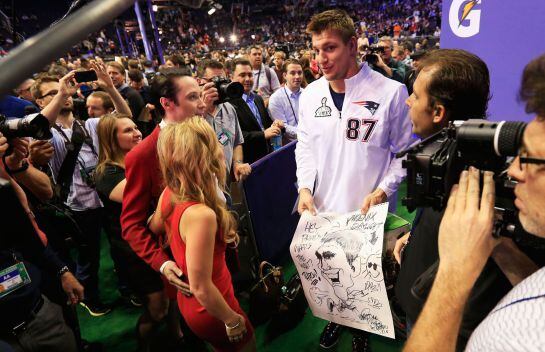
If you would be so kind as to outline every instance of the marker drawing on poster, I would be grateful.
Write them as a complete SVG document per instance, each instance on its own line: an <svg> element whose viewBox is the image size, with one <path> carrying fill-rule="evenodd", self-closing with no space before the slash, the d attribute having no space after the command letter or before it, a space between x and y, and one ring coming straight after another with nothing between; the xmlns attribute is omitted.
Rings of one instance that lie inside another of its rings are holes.
<svg viewBox="0 0 545 352"><path fill-rule="evenodd" d="M371 208L366 215L356 212L341 215L333 214L320 214L313 216L306 212L301 217L290 247L291 254L300 276L305 294L310 307L315 316L347 326L394 338L394 326L386 292L382 267L382 256L384 228L388 210L388 203L384 203Z"/></svg>

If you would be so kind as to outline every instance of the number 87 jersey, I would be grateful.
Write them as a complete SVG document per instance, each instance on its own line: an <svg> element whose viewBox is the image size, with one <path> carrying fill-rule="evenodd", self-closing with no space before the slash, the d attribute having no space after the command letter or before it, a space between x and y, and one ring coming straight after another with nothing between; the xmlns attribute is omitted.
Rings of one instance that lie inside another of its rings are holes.
<svg viewBox="0 0 545 352"><path fill-rule="evenodd" d="M370 69L367 64L363 64L356 75L345 80L345 95L341 112L337 109L333 101L328 80L323 77L309 85L302 94L300 100L298 135L296 154L298 189L307 188L313 192L315 205L318 212L331 212L344 213L359 209L366 195L380 187L392 200L406 173L401 164L401 160L394 158L393 154L405 149L415 141L412 137L412 126L405 101L408 96L405 86Z"/></svg>

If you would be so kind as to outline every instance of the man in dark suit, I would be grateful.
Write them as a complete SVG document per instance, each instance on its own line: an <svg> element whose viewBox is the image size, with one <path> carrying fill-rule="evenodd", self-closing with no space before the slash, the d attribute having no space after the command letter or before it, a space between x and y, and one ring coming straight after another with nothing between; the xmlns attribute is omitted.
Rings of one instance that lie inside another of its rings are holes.
<svg viewBox="0 0 545 352"><path fill-rule="evenodd" d="M261 97L252 92L253 82L253 78L252 67L249 61L245 59L236 59L234 63L234 69L232 75L232 80L241 83L244 87L244 93L242 98L231 101L231 104L235 107L244 139L243 149L244 161L251 164L263 157L272 151L270 143L270 139L281 134L282 121L273 121L268 112Z"/></svg>
<svg viewBox="0 0 545 352"><path fill-rule="evenodd" d="M112 61L107 63L107 72L113 82L115 87L127 102L129 106L133 116L133 120L137 121L145 105L144 101L142 97L139 92L129 86L126 82L126 74L124 66L116 61Z"/></svg>

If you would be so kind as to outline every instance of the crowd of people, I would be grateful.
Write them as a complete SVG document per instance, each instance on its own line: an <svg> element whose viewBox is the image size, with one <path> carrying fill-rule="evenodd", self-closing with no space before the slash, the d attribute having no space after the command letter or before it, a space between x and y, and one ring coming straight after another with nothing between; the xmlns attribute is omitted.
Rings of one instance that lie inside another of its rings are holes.
<svg viewBox="0 0 545 352"><path fill-rule="evenodd" d="M275 2L260 1L249 3L238 3L226 4L222 10L208 16L206 9L194 10L179 8L159 8L155 15L163 49L166 54L189 52L200 56L214 50L225 50L248 46L252 44L271 45L284 45L288 43L300 47L307 47L309 38L305 31L305 25L312 14L323 10L332 5L325 1L284 0ZM356 22L358 36L366 37L372 43L382 36L390 36L395 38L425 38L438 38L440 34L441 16L441 0L381 1L360 1L336 1L334 5L344 7ZM86 55L110 56L123 55L123 47L126 55L132 50L135 55L144 52L133 30L126 35L117 36L117 29L124 27L121 21L94 33L90 34L85 40L73 47L70 54L75 57ZM13 22L9 16L11 9L7 4L0 8L0 20L0 56L4 55L17 44L17 40L27 38L47 27L43 19L37 17L36 9L32 12L26 10ZM58 20L58 12L50 13L45 8L45 13L41 13L42 18L49 13L50 21ZM22 38L14 40L11 31L14 27ZM147 18L147 7L141 8ZM136 20L131 20L132 25L137 26ZM237 39L232 38L233 33Z"/></svg>
<svg viewBox="0 0 545 352"><path fill-rule="evenodd" d="M233 25L243 36L230 50L216 50L232 16L217 17L220 22L200 25L193 15L160 18L165 41L175 42L163 64L143 57L130 58L97 51L98 39L113 51L104 33L86 47L92 56L59 58L0 100L0 114L37 127L18 135L1 126L0 145L0 192L14 201L3 222L20 219L1 239L0 347L17 351L59 350L75 351L83 347L73 304L80 304L93 317L109 314L113 308L101 301L100 240L103 230L109 240L119 295L126 304L142 310L135 327L139 351L150 351L157 329L166 322L173 349L190 333L219 351L252 351L256 349L254 327L238 301L232 276L236 269L225 261L238 245L237 222L232 214L231 183L246 179L252 172L252 164L292 141L296 141L298 213L368 211L370 207L393 199L407 172L393 155L430 136L457 120L485 118L490 94L489 71L482 59L464 50L440 49L419 35L439 35L440 2L435 0L374 2L358 1L352 11L326 10L308 17L301 8L319 8L315 1L286 1L280 6L287 17L272 16L266 3L232 9L238 14ZM393 255L402 267L394 291L406 318L407 351L539 350L545 341L538 332L542 325L543 273L539 254L506 238L499 240L493 237L494 182L490 173L472 169L463 172L444 211L419 208L411 232L398 239ZM520 95L528 111L537 115L524 132L523 146L507 172L518 183L515 189L522 227L531 234L543 237L544 222L540 213L544 197L540 173L545 153L543 141L545 57L541 55L525 68ZM318 340L322 349L336 345L344 327L329 321ZM413 294L415 283L435 265L438 273L422 299ZM351 328L353 351L371 351L368 333ZM226 95L226 84L236 85L240 95ZM252 13L251 6L262 6L261 14ZM522 324L505 324L518 319Z"/></svg>

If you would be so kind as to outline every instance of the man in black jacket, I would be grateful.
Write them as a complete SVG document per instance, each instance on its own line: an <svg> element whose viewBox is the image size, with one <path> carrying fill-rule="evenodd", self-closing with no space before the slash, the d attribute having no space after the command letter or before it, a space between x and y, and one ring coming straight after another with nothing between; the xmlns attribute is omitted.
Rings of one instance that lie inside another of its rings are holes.
<svg viewBox="0 0 545 352"><path fill-rule="evenodd" d="M244 87L244 93L242 98L230 102L235 107L244 139L243 149L244 161L251 164L271 152L270 139L281 134L282 121L273 121L268 112L261 97L252 92L253 82L253 76L251 64L248 60L242 59L237 59L234 63L234 69L232 75L232 80L241 83Z"/></svg>
<svg viewBox="0 0 545 352"><path fill-rule="evenodd" d="M16 181L17 180L37 197L36 187L29 187L44 178L45 174L34 168L25 160L16 168L4 159L0 167L0 197L7 206L0 214L1 231L0 242L0 284L2 288L0 295L0 338L16 350L35 351L41 350L62 351L77 351L76 338L63 318L61 307L48 299L42 292L45 281L54 281L54 285L61 286L65 293L64 302L68 299L71 304L75 304L83 298L84 289L65 264L50 247L46 236L39 228L29 207L25 193ZM7 139L0 134L0 157L4 154L8 147ZM23 143L14 144L14 155L19 154ZM53 193L49 184L49 194Z"/></svg>
<svg viewBox="0 0 545 352"><path fill-rule="evenodd" d="M127 102L130 108L132 114L133 120L138 121L143 108L146 106L144 100L138 91L132 88L127 84L125 80L126 76L125 69L120 63L114 61L107 63L107 72L113 82L115 87Z"/></svg>
<svg viewBox="0 0 545 352"><path fill-rule="evenodd" d="M476 56L462 50L442 49L430 53L422 61L418 69L418 75L414 84L414 91L407 101L413 126L413 133L425 139L448 125L450 121L472 118L485 118L489 96L489 73L485 63ZM429 269L438 263L439 258L438 247L438 234L443 212L427 208L419 208L410 233L397 240L394 254L401 267L395 290L398 299L407 316L407 329L409 334L423 308L434 278L432 274L427 274ZM501 298L511 289L512 285L497 262L497 258L493 255L488 261L474 287L467 303L458 337L457 350L463 350L472 332L494 307ZM517 256L525 256L519 249L515 249ZM429 287L416 283L425 281L429 283ZM506 239L515 248L517 245Z"/></svg>

